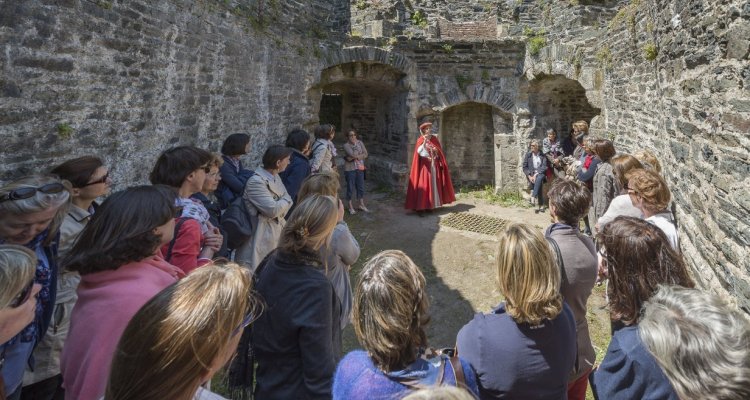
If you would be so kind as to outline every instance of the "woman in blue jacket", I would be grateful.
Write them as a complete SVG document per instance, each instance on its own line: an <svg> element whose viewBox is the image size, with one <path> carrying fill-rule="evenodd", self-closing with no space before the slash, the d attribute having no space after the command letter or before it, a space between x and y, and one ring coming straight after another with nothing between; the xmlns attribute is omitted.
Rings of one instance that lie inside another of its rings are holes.
<svg viewBox="0 0 750 400"><path fill-rule="evenodd" d="M221 149L222 156L224 163L220 168L221 180L217 189L216 194L221 204L222 209L228 207L231 202L237 198L242 196L247 180L255 173L252 170L244 169L240 157L248 153L251 147L249 135L242 133L230 134L225 140Z"/></svg>
<svg viewBox="0 0 750 400"><path fill-rule="evenodd" d="M297 195L304 179L311 174L311 165L308 157L311 143L311 136L305 131L301 129L295 129L288 134L285 145L292 150L289 164L286 169L279 174L285 187L287 192L296 204L297 200ZM294 204L287 214L287 218L294 208Z"/></svg>

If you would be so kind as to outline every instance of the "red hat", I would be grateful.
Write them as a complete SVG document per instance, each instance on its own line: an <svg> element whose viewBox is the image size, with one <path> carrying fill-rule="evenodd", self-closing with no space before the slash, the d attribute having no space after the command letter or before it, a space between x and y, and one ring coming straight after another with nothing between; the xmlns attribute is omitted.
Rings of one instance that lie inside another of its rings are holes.
<svg viewBox="0 0 750 400"><path fill-rule="evenodd" d="M423 123L419 126L419 130L422 131L425 127L432 126L433 124L433 123L428 121Z"/></svg>

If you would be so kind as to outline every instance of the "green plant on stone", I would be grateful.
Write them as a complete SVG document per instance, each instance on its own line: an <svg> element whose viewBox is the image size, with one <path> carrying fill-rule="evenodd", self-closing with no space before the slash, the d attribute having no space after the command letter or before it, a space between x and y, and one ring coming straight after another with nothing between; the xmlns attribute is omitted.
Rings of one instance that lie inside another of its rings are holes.
<svg viewBox="0 0 750 400"><path fill-rule="evenodd" d="M104 9L108 10L112 8L112 3L111 1L103 0L97 0L96 3L98 6Z"/></svg>
<svg viewBox="0 0 750 400"><path fill-rule="evenodd" d="M418 26L422 29L426 29L428 26L428 21L425 15L419 10L417 10L411 15L410 19L414 25Z"/></svg>
<svg viewBox="0 0 750 400"><path fill-rule="evenodd" d="M58 137L59 137L63 139L67 139L71 137L74 132L74 129L66 122L62 122L64 123L58 123L57 128L56 126Z"/></svg>
<svg viewBox="0 0 750 400"><path fill-rule="evenodd" d="M611 51L609 47L605 45L597 51L595 56L601 68L608 69L612 67L612 55Z"/></svg>
<svg viewBox="0 0 750 400"><path fill-rule="evenodd" d="M657 58L658 54L658 50L656 46L653 42L649 42L644 46L643 50L644 58L649 61L653 61Z"/></svg>
<svg viewBox="0 0 750 400"><path fill-rule="evenodd" d="M454 50L453 51L453 46L450 44L446 43L441 46L441 47L445 53L449 54L453 54Z"/></svg>
<svg viewBox="0 0 750 400"><path fill-rule="evenodd" d="M363 10L367 8L368 8L368 4L366 0L357 0L355 3L355 7L359 10Z"/></svg>
<svg viewBox="0 0 750 400"><path fill-rule="evenodd" d="M544 29L535 30L528 27L524 27L523 33L527 38L527 45L528 51L530 55L535 56L539 54L542 48L547 47L547 42Z"/></svg>
<svg viewBox="0 0 750 400"><path fill-rule="evenodd" d="M491 185L485 185L487 186L471 187L461 187L459 188L457 197L464 198L468 197L485 200L492 204L499 205L505 207L514 207L529 208L530 206L527 201L525 201L519 192L511 191L496 193L496 189Z"/></svg>
<svg viewBox="0 0 750 400"><path fill-rule="evenodd" d="M466 88L467 87L473 83L473 79L469 76L463 75L455 75L455 78L458 85L461 90L465 90Z"/></svg>
<svg viewBox="0 0 750 400"><path fill-rule="evenodd" d="M491 79L490 74L488 70L484 69L482 72L481 77L482 81L488 81Z"/></svg>

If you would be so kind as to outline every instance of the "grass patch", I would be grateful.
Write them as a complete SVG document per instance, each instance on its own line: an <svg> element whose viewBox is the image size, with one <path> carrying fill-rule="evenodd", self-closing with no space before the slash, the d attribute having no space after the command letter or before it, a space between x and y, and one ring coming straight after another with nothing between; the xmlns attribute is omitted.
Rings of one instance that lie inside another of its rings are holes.
<svg viewBox="0 0 750 400"><path fill-rule="evenodd" d="M487 185L483 187L460 187L456 197L460 198L472 198L484 200L492 204L499 205L505 207L510 207L529 208L531 207L519 192L506 192L496 193L494 187L491 185Z"/></svg>

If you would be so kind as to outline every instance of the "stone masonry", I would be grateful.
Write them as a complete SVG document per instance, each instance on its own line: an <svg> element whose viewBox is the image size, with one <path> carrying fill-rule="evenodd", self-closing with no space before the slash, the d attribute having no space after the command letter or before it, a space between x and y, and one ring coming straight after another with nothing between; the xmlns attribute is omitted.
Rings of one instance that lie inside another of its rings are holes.
<svg viewBox="0 0 750 400"><path fill-rule="evenodd" d="M104 156L116 179L117 188L144 182L157 153L176 144L197 144L215 151L228 133L247 132L253 136L253 149L246 162L255 166L267 144L282 142L287 131L298 126L311 130L323 114L336 116L341 129L357 128L370 151L369 170L374 178L402 190L420 120L431 119L443 143L458 185L493 185L497 191L517 191L524 186L519 161L531 138L542 138L547 127L565 134L575 119L589 120L593 134L613 139L620 153L648 148L662 160L663 172L672 189L683 249L698 284L733 298L750 313L750 155L750 1L744 0L350 0L167 0L158 2L111 0L0 0L0 140L3 144L0 180L45 169L66 158L92 153ZM320 109L324 95L339 96L338 108Z"/></svg>

